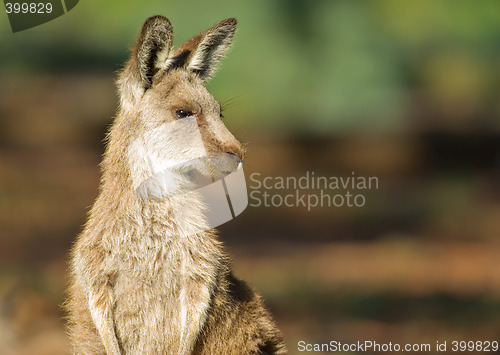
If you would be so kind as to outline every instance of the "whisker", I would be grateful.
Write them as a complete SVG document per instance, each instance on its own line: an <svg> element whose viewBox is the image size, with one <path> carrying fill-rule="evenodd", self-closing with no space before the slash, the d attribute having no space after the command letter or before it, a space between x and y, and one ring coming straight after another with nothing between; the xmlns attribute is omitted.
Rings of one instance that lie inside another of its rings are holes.
<svg viewBox="0 0 500 355"><path fill-rule="evenodd" d="M241 99L242 96L234 96L220 103L221 109L221 111L228 109L237 105L240 103L236 101L240 99Z"/></svg>

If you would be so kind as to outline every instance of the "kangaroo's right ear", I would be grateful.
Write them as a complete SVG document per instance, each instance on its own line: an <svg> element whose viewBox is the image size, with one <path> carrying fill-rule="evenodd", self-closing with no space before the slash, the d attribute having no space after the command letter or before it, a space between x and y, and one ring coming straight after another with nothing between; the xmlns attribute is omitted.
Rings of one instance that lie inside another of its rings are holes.
<svg viewBox="0 0 500 355"><path fill-rule="evenodd" d="M132 103L139 99L142 95L152 84L154 76L165 68L172 46L173 32L172 26L170 22L167 18L158 15L147 19L142 28L141 33L132 52L132 54L124 69L119 76L117 83L121 95L122 103L128 102Z"/></svg>
<svg viewBox="0 0 500 355"><path fill-rule="evenodd" d="M134 55L137 57L138 67L143 86L146 89L151 86L154 75L164 68L172 46L173 32L172 26L169 20L162 16L155 16L148 19L144 24L139 38L138 39Z"/></svg>

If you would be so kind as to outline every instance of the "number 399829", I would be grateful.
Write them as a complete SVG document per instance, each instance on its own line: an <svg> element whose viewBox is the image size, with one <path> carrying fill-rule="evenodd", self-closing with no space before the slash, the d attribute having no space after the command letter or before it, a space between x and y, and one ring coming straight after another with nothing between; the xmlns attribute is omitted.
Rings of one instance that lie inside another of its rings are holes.
<svg viewBox="0 0 500 355"><path fill-rule="evenodd" d="M51 3L5 3L6 8L6 12L9 14L13 13L18 14L22 13L23 14L28 14L26 13L35 14L52 13L53 8Z"/></svg>

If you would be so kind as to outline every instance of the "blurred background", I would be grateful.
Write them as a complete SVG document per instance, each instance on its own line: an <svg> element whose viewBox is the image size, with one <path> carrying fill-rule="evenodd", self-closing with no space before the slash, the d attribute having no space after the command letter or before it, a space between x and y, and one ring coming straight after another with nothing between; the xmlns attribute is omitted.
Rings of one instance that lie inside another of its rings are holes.
<svg viewBox="0 0 500 355"><path fill-rule="evenodd" d="M235 272L262 293L285 336L291 354L298 354L297 342L320 343L336 340L345 343L368 340L406 344L459 340L500 340L500 18L500 4L497 0L469 1L412 1L385 0L358 2L344 0L162 1L137 2L82 0L74 9L58 19L34 29L12 34L5 13L0 16L0 354L58 355L68 353L62 309L66 279L67 254L98 192L99 164L104 148L103 139L118 105L113 79L124 62L145 18L160 13L172 20L176 45L227 17L237 17L239 24L235 45L207 87L223 105L226 124L247 145L246 176L257 173L262 177L299 177L312 172L317 176L376 176L380 188L363 191L367 203L360 208L248 207L243 214L220 228L220 234L234 259Z"/></svg>

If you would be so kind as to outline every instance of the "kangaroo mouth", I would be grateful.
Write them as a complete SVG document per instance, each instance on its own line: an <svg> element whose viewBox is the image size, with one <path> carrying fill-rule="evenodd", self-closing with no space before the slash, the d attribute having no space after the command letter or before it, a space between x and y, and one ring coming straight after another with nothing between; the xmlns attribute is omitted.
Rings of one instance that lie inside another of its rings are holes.
<svg viewBox="0 0 500 355"><path fill-rule="evenodd" d="M205 223L197 227L196 233L216 227L234 218L245 210L248 204L247 191L242 162L234 153L210 153L209 155L201 157L166 168L150 175L136 188L136 195L143 200L150 200L161 201L171 199L176 201L191 200L190 193L194 193L204 206L203 210Z"/></svg>
<svg viewBox="0 0 500 355"><path fill-rule="evenodd" d="M211 169L212 179L217 180L231 173L237 169L240 164L242 164L242 160L234 153L209 153L209 162Z"/></svg>
<svg viewBox="0 0 500 355"><path fill-rule="evenodd" d="M240 158L232 153L210 153L209 155L177 164L152 174L141 183L136 191L139 196L144 199L162 200L168 196L172 196L199 189L223 179L233 173L242 169L243 164Z"/></svg>

